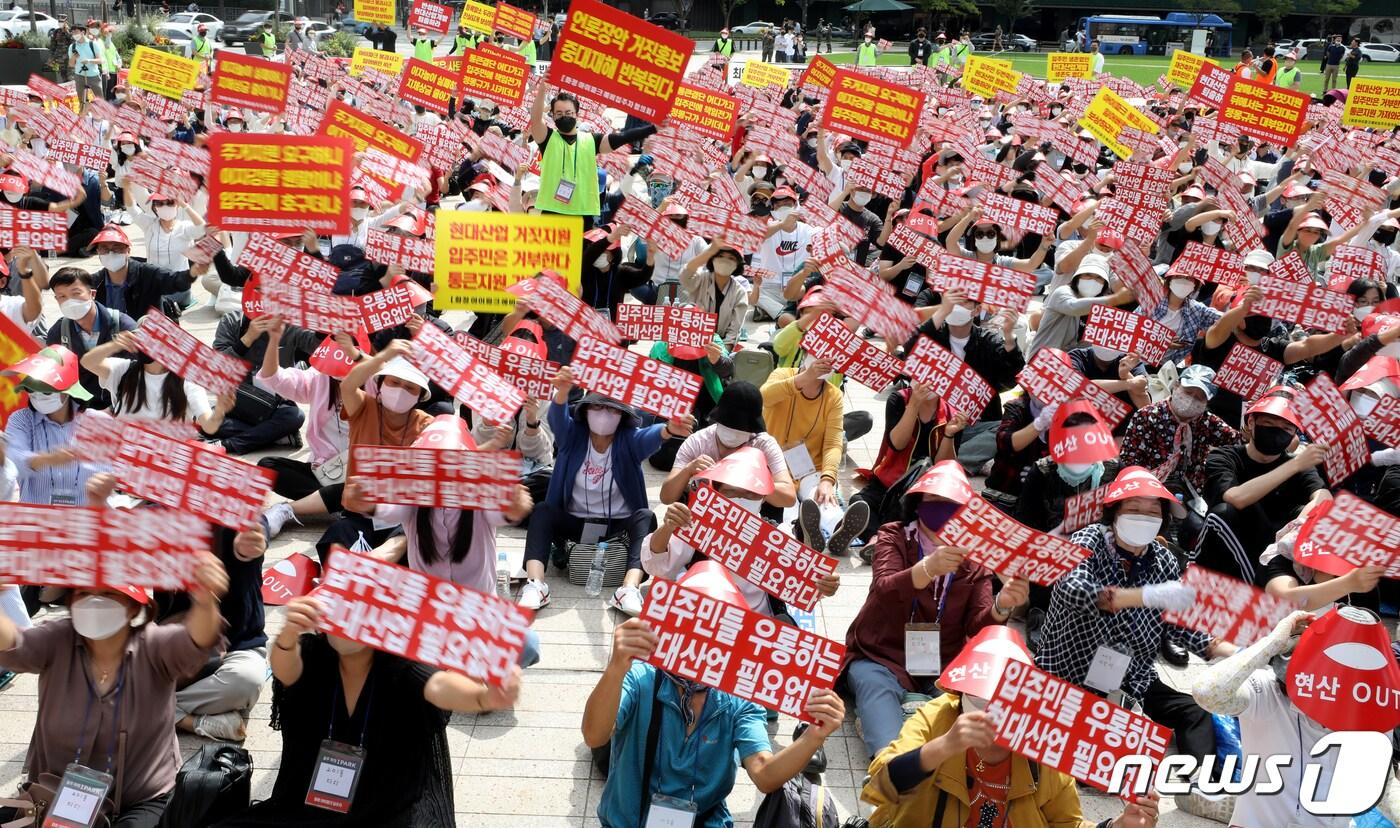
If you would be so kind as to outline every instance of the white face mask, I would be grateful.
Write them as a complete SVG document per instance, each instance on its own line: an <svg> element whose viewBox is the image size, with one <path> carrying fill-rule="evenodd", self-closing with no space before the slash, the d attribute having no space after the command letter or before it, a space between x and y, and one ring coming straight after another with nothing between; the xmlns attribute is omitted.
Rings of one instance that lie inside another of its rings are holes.
<svg viewBox="0 0 1400 828"><path fill-rule="evenodd" d="M766 178L769 171L768 167L764 166L755 166L752 169L753 178L760 179Z"/></svg>
<svg viewBox="0 0 1400 828"><path fill-rule="evenodd" d="M1092 463L1061 463L1060 465L1069 475L1077 477L1085 474L1090 470L1093 465Z"/></svg>
<svg viewBox="0 0 1400 828"><path fill-rule="evenodd" d="M1153 541L1159 532L1162 522L1162 518L1145 515L1137 515L1121 514L1115 520L1114 527L1115 535L1121 543L1137 547L1144 546Z"/></svg>
<svg viewBox="0 0 1400 828"><path fill-rule="evenodd" d="M474 199L460 205L459 210L469 212L487 212L490 208L490 204L486 202Z"/></svg>
<svg viewBox="0 0 1400 828"><path fill-rule="evenodd" d="M60 304L60 310L61 314L64 318L76 321L85 317L93 307L94 301L92 300L69 299L64 301Z"/></svg>
<svg viewBox="0 0 1400 828"><path fill-rule="evenodd" d="M609 255L604 254L596 258L593 264L594 264L595 268L602 271L608 270L611 264Z"/></svg>
<svg viewBox="0 0 1400 828"><path fill-rule="evenodd" d="M963 305L954 305L947 317L947 324L954 326L960 326L970 323L973 317L972 311Z"/></svg>
<svg viewBox="0 0 1400 828"><path fill-rule="evenodd" d="M732 498L734 502L741 506L744 510L754 514L758 514L763 502L762 498L754 499L746 499Z"/></svg>
<svg viewBox="0 0 1400 828"><path fill-rule="evenodd" d="M50 415L62 409L65 403L63 395L58 393L47 393L29 392L29 400L36 411L43 415Z"/></svg>
<svg viewBox="0 0 1400 828"><path fill-rule="evenodd" d="M849 168L853 162L853 159L847 158L841 158L838 162L840 168L844 170Z"/></svg>
<svg viewBox="0 0 1400 828"><path fill-rule="evenodd" d="M360 222L367 218L369 212L368 208L352 207L350 213L352 219L356 222Z"/></svg>
<svg viewBox="0 0 1400 828"><path fill-rule="evenodd" d="M1169 288L1172 294L1179 298L1184 299L1190 296L1195 291L1195 284L1190 279L1171 279L1169 283Z"/></svg>
<svg viewBox="0 0 1400 828"><path fill-rule="evenodd" d="M1261 274L1257 271L1247 270L1246 273L1247 282L1252 286L1258 284L1261 278Z"/></svg>
<svg viewBox="0 0 1400 828"><path fill-rule="evenodd" d="M716 424L716 438L721 445L727 448L735 448L743 445L749 441L753 435L752 432L736 429L720 424Z"/></svg>
<svg viewBox="0 0 1400 828"><path fill-rule="evenodd" d="M115 271L120 270L126 266L128 258L126 254L118 253L106 253L104 254L99 254L99 260L103 267L110 271Z"/></svg>
<svg viewBox="0 0 1400 828"><path fill-rule="evenodd" d="M737 264L731 259L727 257L716 257L711 260L710 266L712 271L716 274L725 276L729 276L733 274L737 268Z"/></svg>
<svg viewBox="0 0 1400 828"><path fill-rule="evenodd" d="M622 413L618 410L607 408L602 409L594 408L587 411L587 420L590 432L603 436L612 436L616 431L622 418Z"/></svg>
<svg viewBox="0 0 1400 828"><path fill-rule="evenodd" d="M1076 291L1080 297L1086 298L1099 296L1104 291L1104 283L1097 279L1080 279L1077 284Z"/></svg>
<svg viewBox="0 0 1400 828"><path fill-rule="evenodd" d="M871 193L863 191L857 191L852 194L851 199L852 203L858 207L864 207L868 204L872 197Z"/></svg>
<svg viewBox="0 0 1400 828"><path fill-rule="evenodd" d="M1180 173L1188 173L1192 167L1191 163L1188 162L1179 164L1177 168Z"/></svg>
<svg viewBox="0 0 1400 828"><path fill-rule="evenodd" d="M964 693L961 697L961 705L963 712L984 712L988 705L988 701L979 697Z"/></svg>
<svg viewBox="0 0 1400 828"><path fill-rule="evenodd" d="M127 155L133 155L136 151L136 146L133 144L121 144L120 148L122 152Z"/></svg>
<svg viewBox="0 0 1400 828"><path fill-rule="evenodd" d="M7 201L11 203L17 203L22 198L23 194L16 192L5 191L4 196Z"/></svg>
<svg viewBox="0 0 1400 828"><path fill-rule="evenodd" d="M1372 311L1374 306L1368 305L1362 305L1354 307L1353 311L1353 316L1358 321L1364 320Z"/></svg>
<svg viewBox="0 0 1400 828"><path fill-rule="evenodd" d="M83 637L92 640L104 640L112 637L129 624L126 607L116 599L97 595L89 595L74 601L70 608L72 623L75 631Z"/></svg>
<svg viewBox="0 0 1400 828"><path fill-rule="evenodd" d="M172 205L163 205L156 208L155 212L158 218L164 221L174 220L178 209Z"/></svg>
<svg viewBox="0 0 1400 828"><path fill-rule="evenodd" d="M1203 234L1209 236L1218 234L1222 227L1222 222L1210 221L1201 225L1201 230Z"/></svg>
<svg viewBox="0 0 1400 828"><path fill-rule="evenodd" d="M1360 417L1365 417L1369 416L1379 403L1378 399L1368 394L1357 393L1350 396L1350 404L1356 414ZM31 393L31 400L34 395Z"/></svg>
<svg viewBox="0 0 1400 828"><path fill-rule="evenodd" d="M420 395L406 389L394 387L381 387L379 398L382 405L387 409L395 413L402 414L408 412L417 404Z"/></svg>
<svg viewBox="0 0 1400 828"><path fill-rule="evenodd" d="M1111 362L1117 359L1123 355L1121 351L1113 349L1095 345L1092 349L1094 356L1098 359L1105 362Z"/></svg>
<svg viewBox="0 0 1400 828"><path fill-rule="evenodd" d="M997 247L998 239L994 238L978 238L973 241L978 252L987 253L993 252Z"/></svg>
<svg viewBox="0 0 1400 828"><path fill-rule="evenodd" d="M772 217L778 221L785 221L793 212L794 207L788 206L774 209L772 212Z"/></svg>
<svg viewBox="0 0 1400 828"><path fill-rule="evenodd" d="M244 124L241 122L232 122L227 125L228 131L236 133L240 133L244 131Z"/></svg>
<svg viewBox="0 0 1400 828"><path fill-rule="evenodd" d="M1208 406L1208 402L1198 398L1188 392L1183 388L1178 388L1173 390L1169 405L1175 414L1184 421L1194 419L1204 414Z"/></svg>

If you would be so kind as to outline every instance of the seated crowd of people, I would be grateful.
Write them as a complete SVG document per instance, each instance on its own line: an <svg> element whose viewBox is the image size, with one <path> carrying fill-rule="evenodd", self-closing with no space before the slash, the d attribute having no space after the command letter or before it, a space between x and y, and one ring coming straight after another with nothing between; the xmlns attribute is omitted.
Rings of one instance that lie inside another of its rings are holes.
<svg viewBox="0 0 1400 828"><path fill-rule="evenodd" d="M521 108L455 98L446 114L392 100L386 128L433 143L424 187L345 186L350 231L328 237L298 226L255 235L210 226L207 174L178 166L216 133L310 134L320 117L300 102L275 115L206 102L163 121L125 84L77 115L111 156L98 170L55 158L57 99L10 105L0 136L0 210L65 212L69 228L57 261L19 242L0 259L0 331L36 340L3 368L25 400L10 412L0 445L0 491L12 507L138 509L154 524L167 509L127 492L118 466L93 459L85 434L138 421L251 461L276 477L258 521L214 528L190 589L168 593L139 584L7 584L0 593L0 683L39 673L37 717L23 776L31 801L56 788L95 791L112 826L157 826L180 801L178 731L226 743L246 739L251 710L269 687L282 753L270 797L215 825L451 826L456 808L446 734L450 714L509 709L546 651L532 630L505 682L483 681L324 632L329 606L314 593L294 595L271 625L262 590L269 542L293 522L321 532L307 553L330 572L341 555L366 555L548 614L553 580L583 582L616 612L611 654L581 714L582 737L607 775L595 815L603 826L727 825L739 765L763 795L822 765L823 745L851 713L864 748L863 816L878 826L1086 825L1074 775L1005 748L989 708L1008 663L1028 664L1162 725L1178 753L1206 761L1226 753L1221 722L1236 722L1240 751L1292 755L1281 796L1214 797L1204 769L1176 805L1245 828L1347 825L1298 807L1305 759L1332 773L1337 756L1308 757L1312 744L1336 728L1300 701L1277 667L1310 624L1335 616L1364 629L1397 603L1381 548L1362 566L1340 553L1319 565L1299 537L1336 496L1355 497L1400 523L1400 139L1395 131L1342 125L1343 91L1312 104L1300 136L1270 144L1164 80L1128 100L1157 127L1126 145L1079 125L1103 77L981 97L945 65L869 71L926 93L916 135L905 148L823 128L826 90L808 85L745 92L733 137L721 142L667 122L614 129L601 104L534 81ZM660 632L645 618L649 588L670 580L783 626L804 613L690 543L697 492L709 488L839 564L814 584L823 599L868 566L869 588L847 632L835 687L812 690L792 740L773 739L774 708L654 665ZM590 324L562 321L536 290L505 313L478 312L454 329L432 299L444 286L370 241L433 242L436 217L456 211L579 217L579 298ZM624 343L700 380L690 411L663 417L594 389L574 359L580 336L635 304L696 309L715 322L708 344ZM375 479L353 469L351 450L363 446L518 452L522 468L509 504L480 510L377 502ZM275 273L244 249L269 241L335 270L334 296L361 296L408 283L413 316L384 330L307 330L259 304ZM547 387L503 372L526 396L505 420L478 415L423 367L423 334L433 330L555 365ZM1233 640L1166 621L1206 599L1185 581L1196 566L1249 585L1295 609L1259 640ZM147 317L218 321L211 348L246 365L240 384L215 394L149 354ZM1031 577L1013 557L989 569L995 538L969 539L966 515L985 504L1032 540L1080 555L1053 578ZM369 111L393 94L387 76L333 79L314 56L298 60L293 81ZM1129 799L1100 826L1157 825L1156 794ZM1164 682L1161 665L1186 666L1192 654L1205 662L1190 693ZM499 534L524 535L521 583L512 590ZM316 797L328 768L352 777L332 807ZM692 69L695 84L723 85L725 55ZM333 344L348 363L337 373L312 356ZM145 155L190 181L155 183ZM865 434L876 447L868 469L850 459ZM857 381L881 402L873 412L853 401ZM1387 787L1380 810L1395 815L1400 793ZM661 476L659 499L649 495L647 467Z"/></svg>

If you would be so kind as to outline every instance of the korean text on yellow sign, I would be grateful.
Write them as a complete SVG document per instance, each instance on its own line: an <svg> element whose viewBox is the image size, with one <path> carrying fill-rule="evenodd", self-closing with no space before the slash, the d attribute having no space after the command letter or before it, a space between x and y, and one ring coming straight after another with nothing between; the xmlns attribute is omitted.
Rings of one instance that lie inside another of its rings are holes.
<svg viewBox="0 0 1400 828"><path fill-rule="evenodd" d="M353 9L355 18L360 21L371 23L382 23L386 25L395 25L395 0L354 0Z"/></svg>
<svg viewBox="0 0 1400 828"><path fill-rule="evenodd" d="M1015 71L1009 61L974 56L968 58L961 81L963 87L974 94L987 98L993 97L998 91L1015 92L1018 87L1022 73Z"/></svg>
<svg viewBox="0 0 1400 828"><path fill-rule="evenodd" d="M1166 76L1173 85L1188 90L1194 85L1202 67L1206 64L1219 66L1218 62L1202 56L1183 50L1178 50L1173 53Z"/></svg>
<svg viewBox="0 0 1400 828"><path fill-rule="evenodd" d="M1101 88L1077 124L1086 129L1121 158L1130 158L1133 149L1117 141L1117 137L1124 127L1132 127L1155 135L1159 130L1157 124L1130 105L1119 95L1106 87Z"/></svg>
<svg viewBox="0 0 1400 828"><path fill-rule="evenodd" d="M1353 80L1343 113L1342 122L1344 126L1371 128L1390 130L1400 124L1400 81L1389 81L1357 77Z"/></svg>
<svg viewBox="0 0 1400 828"><path fill-rule="evenodd" d="M789 70L767 63L751 60L746 64L739 83L756 88L764 88L768 86L777 86L785 88L789 82L791 74Z"/></svg>
<svg viewBox="0 0 1400 828"><path fill-rule="evenodd" d="M399 75L406 60L406 55L379 50L369 47L357 47L353 53L349 71L349 75L357 77L367 68L377 69L392 77Z"/></svg>
<svg viewBox="0 0 1400 828"><path fill-rule="evenodd" d="M1088 79L1092 78L1092 53L1074 53L1054 52L1047 55L1047 63L1046 76L1050 83L1059 83L1069 77Z"/></svg>
<svg viewBox="0 0 1400 828"><path fill-rule="evenodd" d="M565 277L570 291L576 294L580 291L583 224L581 217L573 216L442 211L438 216L435 234L435 307L442 310L461 309L483 312L508 313L514 308L515 298L505 288L550 269Z"/></svg>
<svg viewBox="0 0 1400 828"><path fill-rule="evenodd" d="M467 0L460 19L460 23L475 31L492 34L494 30L495 17L496 11L494 6L472 0Z"/></svg>
<svg viewBox="0 0 1400 828"><path fill-rule="evenodd" d="M181 98L184 92L195 88L201 68L200 62L148 47L138 45L135 49L127 81L133 86L176 100Z"/></svg>

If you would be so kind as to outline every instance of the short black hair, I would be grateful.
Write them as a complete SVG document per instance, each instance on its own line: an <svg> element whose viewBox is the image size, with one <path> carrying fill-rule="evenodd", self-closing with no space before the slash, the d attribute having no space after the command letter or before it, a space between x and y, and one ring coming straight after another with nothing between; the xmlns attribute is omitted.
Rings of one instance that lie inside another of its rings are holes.
<svg viewBox="0 0 1400 828"><path fill-rule="evenodd" d="M50 289L80 283L90 289L95 289L95 282L93 277L89 272L82 268L74 266L66 266L55 272L49 279L48 284Z"/></svg>
<svg viewBox="0 0 1400 828"><path fill-rule="evenodd" d="M579 103L577 98L569 92L560 92L549 105L552 111L553 106L559 102L569 102L574 104L576 111L579 107Z"/></svg>

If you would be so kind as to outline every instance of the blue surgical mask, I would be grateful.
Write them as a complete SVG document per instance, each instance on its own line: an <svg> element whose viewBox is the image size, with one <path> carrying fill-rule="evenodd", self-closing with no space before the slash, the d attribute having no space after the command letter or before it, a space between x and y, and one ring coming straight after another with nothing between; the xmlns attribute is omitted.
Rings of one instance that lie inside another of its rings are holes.
<svg viewBox="0 0 1400 828"><path fill-rule="evenodd" d="M1056 465L1057 472L1063 481L1074 486L1081 485L1097 472L1102 473L1103 466L1101 462L1090 464L1065 464L1061 463Z"/></svg>

